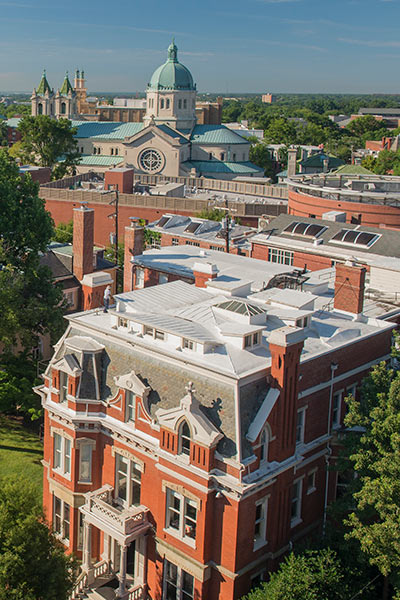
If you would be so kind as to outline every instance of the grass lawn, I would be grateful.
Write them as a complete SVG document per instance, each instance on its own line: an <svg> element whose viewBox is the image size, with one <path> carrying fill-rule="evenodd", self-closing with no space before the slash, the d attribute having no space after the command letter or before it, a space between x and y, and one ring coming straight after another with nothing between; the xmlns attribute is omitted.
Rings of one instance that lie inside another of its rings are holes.
<svg viewBox="0 0 400 600"><path fill-rule="evenodd" d="M0 478L9 476L18 477L18 479L31 482L37 487L38 498L41 503L42 493L42 484L43 468L40 462L43 456L43 447L37 435L24 427L16 420L0 414Z"/></svg>

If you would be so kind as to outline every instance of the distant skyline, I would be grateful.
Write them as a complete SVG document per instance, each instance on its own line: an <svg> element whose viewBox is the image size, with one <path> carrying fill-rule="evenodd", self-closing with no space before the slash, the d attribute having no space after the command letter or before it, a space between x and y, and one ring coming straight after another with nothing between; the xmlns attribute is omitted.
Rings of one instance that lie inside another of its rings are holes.
<svg viewBox="0 0 400 600"><path fill-rule="evenodd" d="M154 0L150 4L133 0L121 0L115 4L101 0L69 0L68 4L41 0L4 1L0 1L0 91L29 91L38 86L44 67L51 87L60 87L67 69L72 79L76 68L84 69L89 91L143 92L153 72L166 58L166 50L173 36L178 47L178 59L191 70L199 92L220 92L225 95L236 92L309 93L400 93L398 66L400 59L400 42L398 36L398 23L400 16L400 0L228 0L203 0L199 3L177 0L171 3Z"/></svg>

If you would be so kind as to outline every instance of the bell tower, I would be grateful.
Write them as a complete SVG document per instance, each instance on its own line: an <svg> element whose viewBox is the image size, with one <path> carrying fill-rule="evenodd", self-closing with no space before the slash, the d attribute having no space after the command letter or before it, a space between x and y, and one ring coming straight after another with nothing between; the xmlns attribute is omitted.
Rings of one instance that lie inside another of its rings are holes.
<svg viewBox="0 0 400 600"><path fill-rule="evenodd" d="M34 89L31 98L31 115L36 116L40 115L55 116L54 91L50 86L47 80L46 70L44 70L38 87Z"/></svg>

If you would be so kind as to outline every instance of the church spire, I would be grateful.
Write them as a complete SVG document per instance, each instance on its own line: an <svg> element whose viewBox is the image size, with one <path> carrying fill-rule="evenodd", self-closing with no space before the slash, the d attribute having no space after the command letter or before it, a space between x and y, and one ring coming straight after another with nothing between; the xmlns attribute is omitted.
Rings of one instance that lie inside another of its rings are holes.
<svg viewBox="0 0 400 600"><path fill-rule="evenodd" d="M178 50L176 45L175 44L175 40L173 36L172 41L168 49L168 61L174 62L178 62L177 56L177 52Z"/></svg>
<svg viewBox="0 0 400 600"><path fill-rule="evenodd" d="M51 93L51 89L46 77L46 71L44 68L41 80L37 89L37 94L42 95L44 95L46 92Z"/></svg>
<svg viewBox="0 0 400 600"><path fill-rule="evenodd" d="M69 80L68 71L66 71L66 75L65 76L64 81L60 90L60 94L63 95L68 95L69 92L73 92L73 88Z"/></svg>

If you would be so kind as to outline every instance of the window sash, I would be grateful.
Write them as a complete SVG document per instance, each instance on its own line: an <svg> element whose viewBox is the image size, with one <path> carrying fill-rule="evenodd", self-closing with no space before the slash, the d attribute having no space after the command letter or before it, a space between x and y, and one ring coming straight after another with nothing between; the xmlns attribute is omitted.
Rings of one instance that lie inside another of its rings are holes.
<svg viewBox="0 0 400 600"><path fill-rule="evenodd" d="M136 397L134 395L131 391L126 391L126 421L129 422L135 422Z"/></svg>
<svg viewBox="0 0 400 600"><path fill-rule="evenodd" d="M80 457L79 476L79 480L83 482L91 482L91 474L92 452L92 445L88 443L81 443L80 448Z"/></svg>
<svg viewBox="0 0 400 600"><path fill-rule="evenodd" d="M164 577L163 596L163 600L193 600L194 596L194 577L181 568L177 566L165 559L164 566Z"/></svg>
<svg viewBox="0 0 400 600"><path fill-rule="evenodd" d="M184 539L187 538L194 540L196 539L197 522L197 504L192 500L172 490L167 489L167 500L166 523L166 529L170 528L178 532L179 536Z"/></svg>
<svg viewBox="0 0 400 600"><path fill-rule="evenodd" d="M117 453L115 466L116 474L115 478L116 482L115 488L116 498L120 500L124 505L131 506L140 504L141 486L141 472L138 464L133 461L126 458Z"/></svg>

